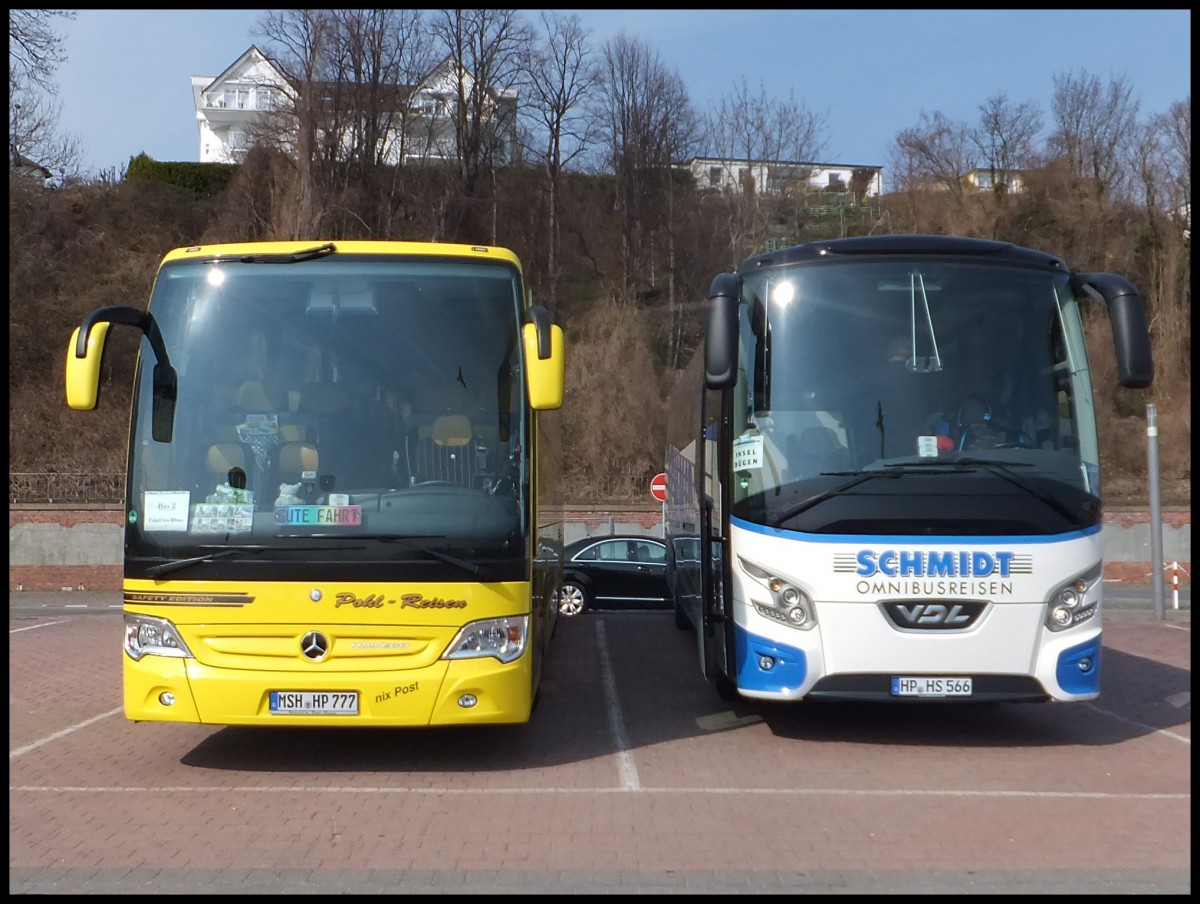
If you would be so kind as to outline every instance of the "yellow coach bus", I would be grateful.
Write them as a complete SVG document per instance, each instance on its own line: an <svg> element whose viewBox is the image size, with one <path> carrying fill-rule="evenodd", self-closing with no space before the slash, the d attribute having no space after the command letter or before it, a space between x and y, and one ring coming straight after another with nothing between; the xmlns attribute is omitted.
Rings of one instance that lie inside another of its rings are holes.
<svg viewBox="0 0 1200 904"><path fill-rule="evenodd" d="M527 722L558 615L554 601L561 573L561 523L543 513L556 499L560 455L553 418L563 396L564 339L545 308L531 304L517 256L498 247L377 241L287 242L180 247L164 255L147 309L114 305L91 311L71 338L66 361L66 400L73 409L95 409L106 338L113 324L136 327L142 334L132 402L124 533L124 706L127 719L229 725L324 725L401 726Z"/></svg>

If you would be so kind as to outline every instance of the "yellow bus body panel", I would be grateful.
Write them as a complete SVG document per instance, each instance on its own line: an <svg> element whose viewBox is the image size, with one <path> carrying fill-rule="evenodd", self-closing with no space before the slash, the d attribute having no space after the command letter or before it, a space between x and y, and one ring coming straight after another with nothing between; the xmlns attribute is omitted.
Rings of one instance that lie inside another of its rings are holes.
<svg viewBox="0 0 1200 904"><path fill-rule="evenodd" d="M527 582L483 584L339 584L327 587L306 583L236 584L176 581L162 582L125 581L125 611L165 618L174 625L195 658L174 658L150 655L136 661L123 653L125 715L132 721L174 721L218 725L292 725L414 726L527 722L533 694L533 651L538 635L531 623L522 656L507 664L491 656L469 659L441 659L442 654L464 625L481 619L531 615ZM269 712L270 692L357 692L359 709L356 715L280 715ZM328 639L328 653L317 662L304 656L302 640L313 631ZM474 705L459 704L468 695Z"/></svg>

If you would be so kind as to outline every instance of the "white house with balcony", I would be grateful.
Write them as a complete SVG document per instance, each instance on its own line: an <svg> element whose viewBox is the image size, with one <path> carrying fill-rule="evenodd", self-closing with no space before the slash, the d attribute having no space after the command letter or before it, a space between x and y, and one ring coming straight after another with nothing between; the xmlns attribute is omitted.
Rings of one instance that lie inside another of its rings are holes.
<svg viewBox="0 0 1200 904"><path fill-rule="evenodd" d="M264 115L276 109L290 90L282 71L253 45L218 76L191 76L191 84L199 135L199 161L203 163L238 163L243 160L255 125L261 122Z"/></svg>
<svg viewBox="0 0 1200 904"><path fill-rule="evenodd" d="M752 183L754 192L761 195L803 196L818 192L853 192L860 203L869 198L878 198L882 191L882 166L794 161L776 161L733 159L714 157L694 157L682 165L691 172L699 190L742 192Z"/></svg>
<svg viewBox="0 0 1200 904"><path fill-rule="evenodd" d="M270 113L290 107L296 93L281 69L254 45L218 76L191 76L191 84L199 138L199 162L241 163ZM448 57L418 86L395 86L395 113L396 130L388 144L387 161L394 164L406 160L457 159L452 115L457 101L457 81ZM498 134L494 148L498 165L511 162L516 142L517 93L513 88L494 92L490 98L491 120Z"/></svg>

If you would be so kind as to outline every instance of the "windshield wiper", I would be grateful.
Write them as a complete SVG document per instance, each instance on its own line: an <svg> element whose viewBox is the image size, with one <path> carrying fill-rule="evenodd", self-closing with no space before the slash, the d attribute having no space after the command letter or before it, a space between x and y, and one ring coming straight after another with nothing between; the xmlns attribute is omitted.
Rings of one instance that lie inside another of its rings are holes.
<svg viewBox="0 0 1200 904"><path fill-rule="evenodd" d="M259 552L266 548L262 546L240 546L236 547L214 546L201 546L202 549L214 549L219 551L207 553L199 556L171 561L147 568L145 574L155 576L168 573L188 567L195 564L210 563L216 559L243 552Z"/></svg>
<svg viewBox="0 0 1200 904"><path fill-rule="evenodd" d="M870 479L877 477L888 478L897 478L913 474L923 475L961 473L948 466L954 462L916 462L888 464L877 470L821 472L821 476L849 476L853 479L801 500L770 519L771 526L775 526L794 517L799 514ZM934 470L935 466L942 470Z"/></svg>
<svg viewBox="0 0 1200 904"><path fill-rule="evenodd" d="M200 545L200 549L209 549L217 551L189 558L169 561L146 569L146 574L155 576L165 574L197 564L210 564L216 559L240 553L259 553L269 549L277 551L318 551L326 548L322 546L302 546L282 547L258 545ZM293 537L310 536L308 535L289 535Z"/></svg>
<svg viewBox="0 0 1200 904"><path fill-rule="evenodd" d="M297 263L325 256L337 250L332 242L321 245L288 253L265 253L244 255L236 259L240 262L245 263Z"/></svg>
<svg viewBox="0 0 1200 904"><path fill-rule="evenodd" d="M882 477L893 478L902 476L903 472L899 471L863 471L861 472L823 472L823 476L846 476L853 475L853 479L847 481L797 502L780 513L776 514L769 519L773 527L823 502L873 478Z"/></svg>

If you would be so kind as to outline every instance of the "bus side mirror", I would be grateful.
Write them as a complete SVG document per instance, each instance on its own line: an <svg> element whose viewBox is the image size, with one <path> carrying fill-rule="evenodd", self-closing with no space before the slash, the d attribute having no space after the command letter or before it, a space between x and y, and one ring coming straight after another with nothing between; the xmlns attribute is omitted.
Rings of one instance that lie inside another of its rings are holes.
<svg viewBox="0 0 1200 904"><path fill-rule="evenodd" d="M536 410L550 410L560 408L563 400L565 380L565 343L563 331L560 326L552 324L549 313L543 306L533 306L529 311L532 322L523 325L522 332L526 363L527 385L531 407Z"/></svg>
<svg viewBox="0 0 1200 904"><path fill-rule="evenodd" d="M732 274L719 274L713 281L709 292L710 304L705 339L705 378L707 387L716 390L729 389L736 383L738 350L738 311L740 296L737 277Z"/></svg>
<svg viewBox="0 0 1200 904"><path fill-rule="evenodd" d="M155 320L150 314L129 306L108 306L92 310L73 332L67 354L65 379L68 405L75 410L94 410L98 400L100 367L109 327L114 323L138 327L149 341L156 360L152 377L152 438L158 442L170 442L177 395L177 375L169 359L164 340Z"/></svg>
<svg viewBox="0 0 1200 904"><path fill-rule="evenodd" d="M1151 384L1153 377L1152 350L1143 301L1136 288L1126 278L1110 273L1086 273L1076 275L1077 284L1088 294L1101 300L1108 310L1113 337L1120 385L1129 388L1145 388Z"/></svg>
<svg viewBox="0 0 1200 904"><path fill-rule="evenodd" d="M82 345L84 352L82 358L78 355L81 327L73 331L67 351L65 377L67 402L70 408L77 410L94 410L98 402L100 368L110 322L104 321L95 324L89 331Z"/></svg>

